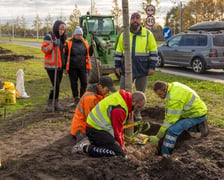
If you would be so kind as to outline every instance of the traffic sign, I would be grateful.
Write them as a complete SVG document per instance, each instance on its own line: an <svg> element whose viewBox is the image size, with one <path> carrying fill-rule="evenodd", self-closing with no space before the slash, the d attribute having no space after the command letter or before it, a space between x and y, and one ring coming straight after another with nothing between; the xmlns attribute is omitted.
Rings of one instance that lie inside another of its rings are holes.
<svg viewBox="0 0 224 180"><path fill-rule="evenodd" d="M172 32L171 28L167 27L164 28L162 34L163 32L163 37L167 40L168 39L172 36Z"/></svg>
<svg viewBox="0 0 224 180"><path fill-rule="evenodd" d="M145 10L147 15L154 15L155 13L155 9L156 11L155 7L156 6L154 6L150 4L151 5L147 5Z"/></svg>
<svg viewBox="0 0 224 180"><path fill-rule="evenodd" d="M146 24L149 26L153 26L155 24L155 20L154 16L149 15L146 19Z"/></svg>

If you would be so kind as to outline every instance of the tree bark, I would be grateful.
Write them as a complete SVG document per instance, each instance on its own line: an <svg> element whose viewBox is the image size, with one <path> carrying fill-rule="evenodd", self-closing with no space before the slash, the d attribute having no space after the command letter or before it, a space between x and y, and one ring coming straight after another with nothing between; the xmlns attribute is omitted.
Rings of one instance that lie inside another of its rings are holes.
<svg viewBox="0 0 224 180"><path fill-rule="evenodd" d="M125 67L125 90L132 92L132 65L130 49L130 43L129 26L129 7L128 0L122 0L123 18L123 24L124 30L123 34L124 34L123 38L124 46ZM125 130L125 134L128 136L132 136L134 132L134 128L132 127ZM129 118L127 121L127 123L132 123L133 121L133 117L129 116Z"/></svg>

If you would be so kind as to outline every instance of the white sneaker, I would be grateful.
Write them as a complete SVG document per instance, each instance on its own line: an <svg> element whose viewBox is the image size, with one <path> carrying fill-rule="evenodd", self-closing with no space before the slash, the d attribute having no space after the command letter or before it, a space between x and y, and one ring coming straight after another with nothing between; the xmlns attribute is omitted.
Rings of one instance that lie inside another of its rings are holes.
<svg viewBox="0 0 224 180"><path fill-rule="evenodd" d="M86 146L90 145L90 142L87 137L83 139L79 142L75 144L77 145L74 145L72 149L72 153L85 153L83 151L83 147Z"/></svg>

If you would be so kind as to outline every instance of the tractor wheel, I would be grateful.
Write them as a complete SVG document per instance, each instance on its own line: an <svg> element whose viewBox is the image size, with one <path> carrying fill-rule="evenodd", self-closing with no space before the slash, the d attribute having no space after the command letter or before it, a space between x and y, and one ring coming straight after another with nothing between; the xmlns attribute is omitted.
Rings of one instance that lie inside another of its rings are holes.
<svg viewBox="0 0 224 180"><path fill-rule="evenodd" d="M102 73L100 61L97 59L97 65L94 57L91 57L91 62L92 68L89 73L88 78L88 83L98 83L99 81L97 67L98 64L99 73L101 77L101 71Z"/></svg>

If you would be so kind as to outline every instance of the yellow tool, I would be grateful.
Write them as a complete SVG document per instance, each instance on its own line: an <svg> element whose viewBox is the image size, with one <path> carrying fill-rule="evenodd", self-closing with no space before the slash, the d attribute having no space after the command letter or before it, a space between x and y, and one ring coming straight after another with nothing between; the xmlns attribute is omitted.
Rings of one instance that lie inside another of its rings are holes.
<svg viewBox="0 0 224 180"><path fill-rule="evenodd" d="M125 129L135 126L143 124L142 123L142 121L137 121L132 123L126 124L122 127Z"/></svg>

